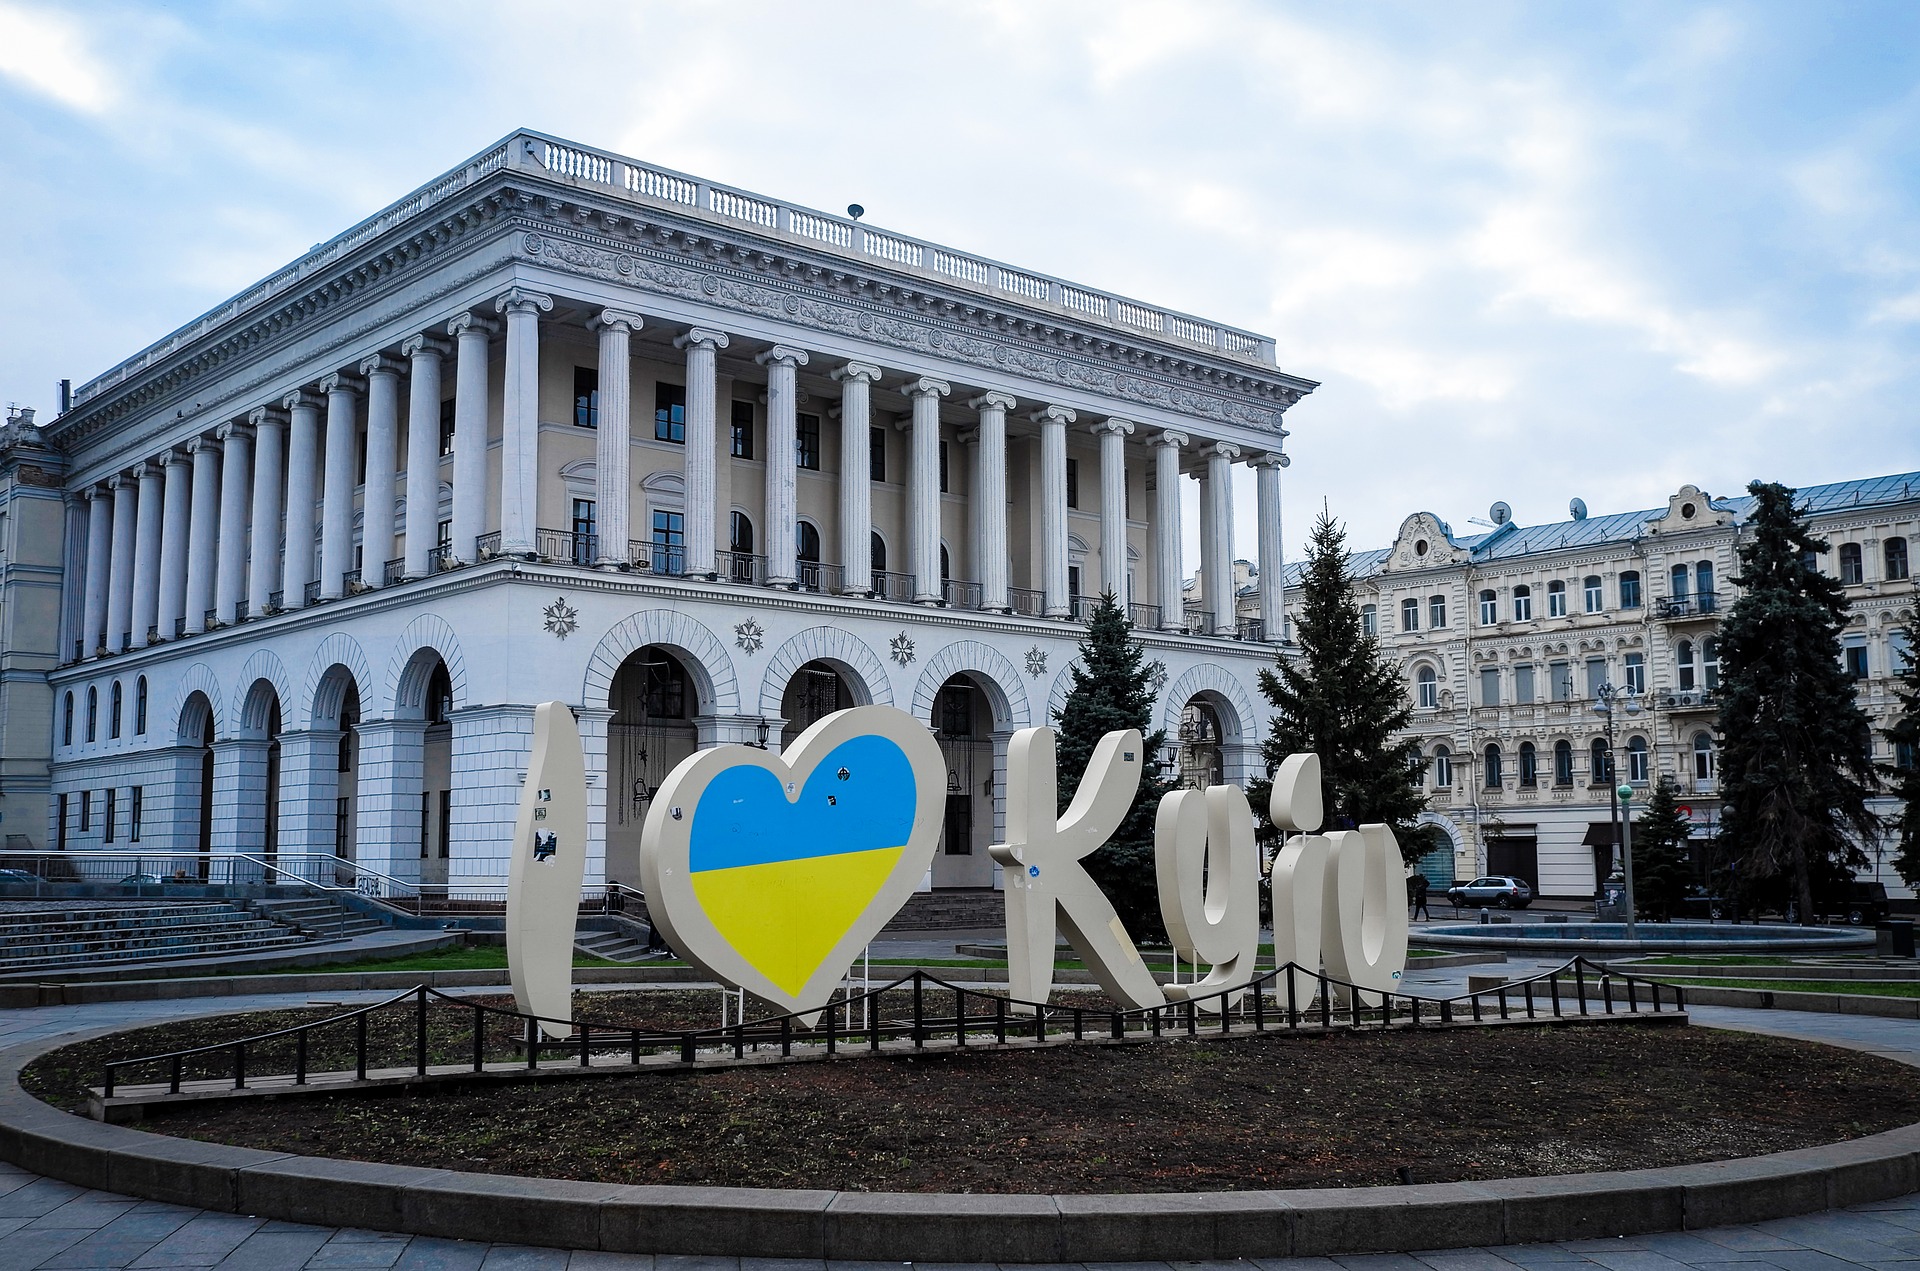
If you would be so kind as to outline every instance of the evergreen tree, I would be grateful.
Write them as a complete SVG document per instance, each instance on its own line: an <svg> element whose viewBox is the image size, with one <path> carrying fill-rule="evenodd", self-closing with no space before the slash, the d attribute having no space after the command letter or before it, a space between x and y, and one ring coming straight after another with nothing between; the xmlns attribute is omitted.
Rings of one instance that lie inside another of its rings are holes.
<svg viewBox="0 0 1920 1271"><path fill-rule="evenodd" d="M1157 777L1153 761L1164 745L1165 733L1152 728L1154 693L1150 683L1153 671L1124 613L1109 593L1094 610L1086 639L1081 643L1078 664L1071 667L1072 686L1058 718L1057 749L1060 812L1066 810L1100 738L1112 731L1138 729L1145 740L1140 784L1128 816L1110 840L1084 862L1089 874L1106 894L1133 938L1144 943L1166 939L1159 907L1154 858L1154 824L1160 797L1173 786Z"/></svg>
<svg viewBox="0 0 1920 1271"><path fill-rule="evenodd" d="M1898 832L1898 850L1893 862L1895 870L1911 886L1920 885L1920 622L1910 621L1902 630L1906 645L1896 675L1895 695L1902 709L1885 734L1893 744L1895 763L1881 769L1902 807L1894 822Z"/></svg>
<svg viewBox="0 0 1920 1271"><path fill-rule="evenodd" d="M1411 705L1400 669L1382 653L1377 637L1363 634L1344 531L1324 510L1311 531L1294 627L1299 651L1296 657L1278 656L1274 670L1262 670L1259 684L1276 711L1263 752L1270 771L1292 753L1314 751L1321 759L1327 828L1347 828L1380 821L1392 827L1408 864L1430 849L1429 832L1416 821L1426 806L1418 738L1394 739L1411 721ZM1257 812L1265 813L1268 783L1261 781L1252 792Z"/></svg>
<svg viewBox="0 0 1920 1271"><path fill-rule="evenodd" d="M1854 683L1843 667L1840 634L1849 613L1842 585L1814 568L1827 543L1815 537L1794 505L1795 491L1779 484L1755 482L1748 487L1755 499L1748 540L1739 548L1741 574L1732 580L1744 590L1720 629L1721 841L1738 863L1742 886L1750 892L1787 890L1803 923L1812 923L1814 890L1837 884L1868 863L1861 844L1876 841L1879 821L1867 804L1875 781L1870 720L1855 700Z"/></svg>
<svg viewBox="0 0 1920 1271"><path fill-rule="evenodd" d="M1692 880L1686 851L1692 824L1680 810L1677 786L1671 777L1663 775L1649 796L1642 814L1633 823L1631 845L1635 873L1634 900L1636 911L1659 921L1668 921L1680 910Z"/></svg>

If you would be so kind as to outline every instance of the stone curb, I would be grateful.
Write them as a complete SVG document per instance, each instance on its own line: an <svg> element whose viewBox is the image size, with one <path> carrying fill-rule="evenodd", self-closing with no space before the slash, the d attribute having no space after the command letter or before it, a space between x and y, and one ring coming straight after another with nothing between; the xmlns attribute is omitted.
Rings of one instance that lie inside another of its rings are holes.
<svg viewBox="0 0 1920 1271"><path fill-rule="evenodd" d="M586 1183L315 1158L182 1140L87 1120L43 1103L20 1087L20 1070L47 1051L126 1028L119 1024L0 1051L0 1159L75 1185L224 1212L453 1238L635 1253L938 1262L1086 1262L1312 1256L1612 1237L1751 1222L1896 1197L1920 1188L1920 1124L1827 1146L1675 1168L1395 1187L1206 1193L1039 1195L902 1194Z"/></svg>

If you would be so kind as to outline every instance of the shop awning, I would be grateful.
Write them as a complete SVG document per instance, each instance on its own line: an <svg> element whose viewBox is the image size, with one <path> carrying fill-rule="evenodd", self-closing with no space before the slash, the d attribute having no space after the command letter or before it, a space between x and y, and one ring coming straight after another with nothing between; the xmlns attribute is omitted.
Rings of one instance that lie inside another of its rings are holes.
<svg viewBox="0 0 1920 1271"><path fill-rule="evenodd" d="M1591 822L1583 840L1584 845L1592 847L1614 847L1619 843L1615 825L1609 820L1608 822Z"/></svg>

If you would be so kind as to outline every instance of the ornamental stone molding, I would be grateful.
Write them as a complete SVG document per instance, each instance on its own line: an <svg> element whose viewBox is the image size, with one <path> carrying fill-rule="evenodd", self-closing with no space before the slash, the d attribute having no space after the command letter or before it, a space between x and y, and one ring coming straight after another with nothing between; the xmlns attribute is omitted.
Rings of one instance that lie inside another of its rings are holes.
<svg viewBox="0 0 1920 1271"><path fill-rule="evenodd" d="M426 613L415 618L404 628L395 642L384 681L385 689L383 701L388 704L390 716L400 717L402 712L422 708L428 676L412 674L419 669L415 659L424 651L433 650L447 670L455 710L468 704L465 655L455 630L445 619L436 614Z"/></svg>
<svg viewBox="0 0 1920 1271"><path fill-rule="evenodd" d="M1247 741L1258 742L1253 723L1259 716L1249 695L1239 680L1217 664L1202 662L1190 668L1173 681L1163 693L1161 704L1162 729L1171 737L1177 737L1182 713L1187 703L1202 693L1211 693L1216 699L1216 711L1223 701L1230 710L1222 713L1222 743L1232 744Z"/></svg>
<svg viewBox="0 0 1920 1271"><path fill-rule="evenodd" d="M351 678L363 704L373 702L373 680L363 648L357 640L343 632L335 631L325 638L309 662L302 697L292 704L282 703L283 719L299 718L298 728L290 726L288 731L311 730L317 727L330 727L338 717L341 703L337 700L321 701L321 691L330 671L336 666L346 671Z"/></svg>
<svg viewBox="0 0 1920 1271"><path fill-rule="evenodd" d="M596 709L608 701L615 673L630 654L650 645L663 645L682 660L695 684L701 713L735 715L740 713L739 684L731 655L717 636L697 620L677 610L657 609L637 612L612 627L596 646L586 666L581 702Z"/></svg>
<svg viewBox="0 0 1920 1271"><path fill-rule="evenodd" d="M770 658L762 677L759 712L763 717L779 718L784 694L793 676L809 662L820 661L832 664L848 683L855 705L893 705L894 699L891 678L880 658L860 638L836 626L819 626L803 630L786 641Z"/></svg>
<svg viewBox="0 0 1920 1271"><path fill-rule="evenodd" d="M912 696L911 713L920 720L931 721L939 689L955 675L965 673L983 691L994 711L994 731L1004 732L1048 721L1034 721L1020 670L1000 651L979 641L961 640L946 645L925 662Z"/></svg>

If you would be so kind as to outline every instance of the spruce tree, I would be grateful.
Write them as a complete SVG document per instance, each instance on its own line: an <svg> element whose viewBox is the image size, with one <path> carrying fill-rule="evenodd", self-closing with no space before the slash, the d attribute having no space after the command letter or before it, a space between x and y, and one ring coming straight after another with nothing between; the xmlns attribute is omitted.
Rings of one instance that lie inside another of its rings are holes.
<svg viewBox="0 0 1920 1271"><path fill-rule="evenodd" d="M1910 622L1902 630L1906 644L1899 666L1894 668L1896 679L1894 691L1901 710L1884 733L1894 745L1895 763L1881 770L1901 806L1894 823L1898 834L1894 869L1911 886L1920 885L1920 622Z"/></svg>
<svg viewBox="0 0 1920 1271"><path fill-rule="evenodd" d="M1107 732L1137 728L1145 739L1140 783L1129 815L1107 844L1087 859L1086 867L1137 942L1158 942L1166 938L1159 907L1154 858L1154 824L1160 797L1172 786L1157 776L1153 761L1164 745L1165 732L1153 730L1152 668L1123 611L1110 594L1103 597L1091 616L1088 635L1080 646L1078 664L1071 666L1072 687L1058 716L1057 749L1060 812L1066 810L1097 744Z"/></svg>
<svg viewBox="0 0 1920 1271"><path fill-rule="evenodd" d="M1648 797L1644 810L1633 823L1631 845L1635 873L1634 900L1636 911L1659 921L1669 921L1681 908L1693 879L1686 852L1691 830L1689 818L1680 811L1677 786L1670 776L1663 775Z"/></svg>
<svg viewBox="0 0 1920 1271"><path fill-rule="evenodd" d="M1854 683L1843 667L1840 634L1849 610L1840 582L1817 571L1817 557L1829 544L1813 535L1794 503L1795 491L1779 484L1754 482L1749 537L1739 548L1741 574L1731 580L1743 589L1719 632L1721 666L1721 842L1738 863L1742 887L1750 893L1784 890L1796 902L1800 922L1813 923L1815 889L1837 884L1868 863L1861 845L1877 841L1879 821L1867 804L1876 780L1870 720L1855 700Z"/></svg>
<svg viewBox="0 0 1920 1271"><path fill-rule="evenodd" d="M1349 828L1376 821L1391 826L1409 865L1430 848L1428 832L1416 822L1426 806L1417 738L1395 739L1411 720L1411 705L1401 671L1382 651L1377 637L1364 634L1343 530L1324 509L1312 528L1302 579L1298 586L1299 607L1294 626L1299 651L1296 656L1279 655L1274 670L1262 670L1259 684L1276 711L1262 752L1270 770L1293 753L1312 751L1321 757L1327 828ZM1267 782L1258 782L1252 794L1257 811L1265 812Z"/></svg>

